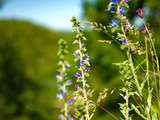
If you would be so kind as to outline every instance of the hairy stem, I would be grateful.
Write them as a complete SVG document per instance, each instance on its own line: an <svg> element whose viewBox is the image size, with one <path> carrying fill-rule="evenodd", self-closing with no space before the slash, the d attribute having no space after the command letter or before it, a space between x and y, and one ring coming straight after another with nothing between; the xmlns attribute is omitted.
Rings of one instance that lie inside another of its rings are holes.
<svg viewBox="0 0 160 120"><path fill-rule="evenodd" d="M145 44L146 58L146 78L148 89L148 99L150 99L149 96L150 98L151 91L150 87L150 83L149 76L150 78L149 71L149 62L148 53L149 55L148 50L148 39L149 38L145 37ZM148 105L152 103L148 103L147 116L147 120L151 120L151 107Z"/></svg>
<svg viewBox="0 0 160 120"><path fill-rule="evenodd" d="M130 63L131 70L135 81L136 86L138 90L138 91L140 94L141 96L142 93L140 89L140 84L139 84L137 76L135 72L135 68L133 63L132 56L129 49L128 48L127 55L128 59ZM124 27L122 21L121 23L121 27L122 25L121 29L126 40L127 42L128 39L125 32Z"/></svg>
<svg viewBox="0 0 160 120"><path fill-rule="evenodd" d="M86 87L86 82L84 72L84 71L80 66L80 69L82 77L82 83L83 89L82 87L83 93L83 94L85 102L85 109L86 115L85 113L86 120L90 120L89 107L87 94ZM81 40L79 40L79 44L80 54L80 65L82 63L83 57L81 50L82 50L82 45Z"/></svg>

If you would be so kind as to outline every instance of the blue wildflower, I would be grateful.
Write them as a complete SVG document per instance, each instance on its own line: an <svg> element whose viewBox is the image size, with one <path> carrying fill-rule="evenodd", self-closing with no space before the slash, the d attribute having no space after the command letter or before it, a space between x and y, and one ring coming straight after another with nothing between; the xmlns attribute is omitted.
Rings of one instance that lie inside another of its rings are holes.
<svg viewBox="0 0 160 120"><path fill-rule="evenodd" d="M56 98L60 100L64 98L65 94L62 92L60 94L59 92L56 96Z"/></svg>
<svg viewBox="0 0 160 120"><path fill-rule="evenodd" d="M74 100L73 99L69 99L67 103L69 106L73 105L74 104Z"/></svg>
<svg viewBox="0 0 160 120"><path fill-rule="evenodd" d="M117 0L111 0L111 2L117 4Z"/></svg>
<svg viewBox="0 0 160 120"><path fill-rule="evenodd" d="M69 114L68 113L69 120L74 120L74 118Z"/></svg>
<svg viewBox="0 0 160 120"><path fill-rule="evenodd" d="M126 43L126 39L122 39L121 43L123 44L121 45L125 45Z"/></svg>
<svg viewBox="0 0 160 120"><path fill-rule="evenodd" d="M90 68L86 68L85 71L86 72L90 72Z"/></svg>
<svg viewBox="0 0 160 120"><path fill-rule="evenodd" d="M85 61L83 59L81 63L83 65L85 65Z"/></svg>
<svg viewBox="0 0 160 120"><path fill-rule="evenodd" d="M76 87L78 90L80 88L80 84L77 84Z"/></svg>
<svg viewBox="0 0 160 120"><path fill-rule="evenodd" d="M68 85L71 85L72 83L72 79L71 81L70 79L66 81L67 86Z"/></svg>
<svg viewBox="0 0 160 120"><path fill-rule="evenodd" d="M69 117L69 120L74 120L74 118L73 117Z"/></svg>
<svg viewBox="0 0 160 120"><path fill-rule="evenodd" d="M58 117L60 120L64 120L65 118L66 117L62 114L61 113Z"/></svg>
<svg viewBox="0 0 160 120"><path fill-rule="evenodd" d="M77 73L76 72L75 76L78 80L79 79L81 78L81 74Z"/></svg>
<svg viewBox="0 0 160 120"><path fill-rule="evenodd" d="M90 61L90 58L87 54L86 56L86 60L89 61Z"/></svg>
<svg viewBox="0 0 160 120"><path fill-rule="evenodd" d="M65 66L67 70L68 69L70 68L70 64L66 64Z"/></svg>
<svg viewBox="0 0 160 120"><path fill-rule="evenodd" d="M61 80L59 79L63 79L63 75L59 74L57 74L56 77L56 79Z"/></svg>
<svg viewBox="0 0 160 120"><path fill-rule="evenodd" d="M124 16L125 14L125 8L121 6L119 12L120 10L120 14Z"/></svg>
<svg viewBox="0 0 160 120"><path fill-rule="evenodd" d="M82 65L85 65L85 61L83 60L82 59L81 64L79 62L77 66L80 70L80 66Z"/></svg>
<svg viewBox="0 0 160 120"><path fill-rule="evenodd" d="M78 63L77 67L80 69L80 63Z"/></svg>
<svg viewBox="0 0 160 120"><path fill-rule="evenodd" d="M113 5L110 9L110 12L115 12L116 11L116 7L114 6Z"/></svg>
<svg viewBox="0 0 160 120"><path fill-rule="evenodd" d="M117 20L113 18L112 21L111 26L114 27L118 27L118 21Z"/></svg>

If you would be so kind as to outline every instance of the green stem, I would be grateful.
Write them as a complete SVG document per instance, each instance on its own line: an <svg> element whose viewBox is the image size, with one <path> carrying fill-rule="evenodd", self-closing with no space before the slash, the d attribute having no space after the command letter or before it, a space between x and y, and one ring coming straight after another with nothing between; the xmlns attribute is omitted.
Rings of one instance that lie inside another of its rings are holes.
<svg viewBox="0 0 160 120"><path fill-rule="evenodd" d="M148 50L148 40L145 36L145 44L146 58L146 77L148 88L148 99L151 99L149 98L151 93L150 84L149 75L150 77L149 72L149 62L148 53L149 55ZM148 106L147 111L147 120L151 120L151 106L150 108L149 104L152 104L147 102L148 104L147 108ZM150 100L150 102L151 102L151 101Z"/></svg>
<svg viewBox="0 0 160 120"><path fill-rule="evenodd" d="M126 109L126 120L129 120L129 92L127 88L126 94L127 98L126 99L126 106L127 104ZM128 86L127 85L127 87L128 87Z"/></svg>
<svg viewBox="0 0 160 120"><path fill-rule="evenodd" d="M82 77L82 83L83 89L82 87L83 93L83 94L85 102L85 109L86 115L85 113L86 120L90 120L89 107L88 99L86 89L86 82L85 78L84 71L81 66L80 69ZM82 63L83 57L81 50L82 50L82 44L80 39L79 41L79 47L80 53L79 51L80 55L80 65Z"/></svg>
<svg viewBox="0 0 160 120"><path fill-rule="evenodd" d="M148 91L150 91L150 87L149 74L149 64L148 51L148 41L146 37L145 38L145 44L146 58L146 78L148 86Z"/></svg>
<svg viewBox="0 0 160 120"><path fill-rule="evenodd" d="M131 56L130 49L128 49L128 51L127 51L127 56L130 63L131 70L135 81L135 83L139 93L140 93L140 95L142 94L141 90L140 90L140 85L138 81L138 79L136 73L135 73L135 67L134 67L133 60L132 60L132 55ZM126 35L124 28L123 28L123 23L121 22L121 30L122 30L123 34L127 42L128 41L128 39ZM122 21L122 20L121 20Z"/></svg>
<svg viewBox="0 0 160 120"><path fill-rule="evenodd" d="M67 119L68 117L68 107L67 103L64 103L64 112L65 120L69 120Z"/></svg>
<svg viewBox="0 0 160 120"><path fill-rule="evenodd" d="M101 106L99 106L102 110L111 116L112 116L113 119L118 120L119 120L117 117L105 108Z"/></svg>
<svg viewBox="0 0 160 120"><path fill-rule="evenodd" d="M159 65L159 61L155 46L154 42L152 38L152 36L150 32L143 19L142 20L144 25L149 38L149 41L152 47L153 51L153 55L155 56L156 65L157 69L156 67L157 70L158 75L160 71ZM155 88L156 88L157 95L157 99L159 99L160 96L160 76L158 76L158 81L158 85L157 83ZM160 109L159 100L158 101L158 106L157 106L160 111ZM158 119L160 119L160 113L158 113ZM157 81L155 78L154 82L155 81L156 84L157 82ZM157 76L153 76L156 78L157 77Z"/></svg>
<svg viewBox="0 0 160 120"><path fill-rule="evenodd" d="M149 38L149 43L150 41L153 51L153 53L155 57L156 63L157 71L158 75L160 71L159 65L159 61L158 57L154 43L153 39L152 38L151 33L150 33L148 28L145 23L143 19L142 20L144 25ZM159 90L158 96L160 96L160 77L158 76L159 81L158 82L158 87L157 87Z"/></svg>

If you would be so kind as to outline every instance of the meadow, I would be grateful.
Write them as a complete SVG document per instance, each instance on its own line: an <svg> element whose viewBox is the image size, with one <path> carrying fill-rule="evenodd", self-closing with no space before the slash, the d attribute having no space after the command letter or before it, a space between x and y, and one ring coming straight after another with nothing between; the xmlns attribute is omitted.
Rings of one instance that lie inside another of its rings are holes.
<svg viewBox="0 0 160 120"><path fill-rule="evenodd" d="M160 120L160 108L159 97L160 93L159 58L159 33L160 29L159 14L159 9L158 2L154 3L150 1L113 0L109 1L102 0L98 0L94 2L86 1L83 2L83 21L71 16L71 24L74 31L56 31L25 21L13 19L13 20L0 19L0 77L0 119L5 120L79 120L156 120ZM143 5L150 9L150 13L147 17L146 9ZM134 22L136 17L139 22ZM140 22L140 24L135 24Z"/></svg>

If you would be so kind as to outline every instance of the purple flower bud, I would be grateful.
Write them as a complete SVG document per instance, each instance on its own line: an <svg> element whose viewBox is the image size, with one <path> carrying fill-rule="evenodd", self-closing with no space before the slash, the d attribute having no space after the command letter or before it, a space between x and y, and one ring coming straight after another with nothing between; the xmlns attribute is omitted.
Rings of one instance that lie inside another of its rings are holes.
<svg viewBox="0 0 160 120"><path fill-rule="evenodd" d="M66 117L62 114L61 113L58 117L60 120L64 120L65 118Z"/></svg>
<svg viewBox="0 0 160 120"><path fill-rule="evenodd" d="M70 85L71 83L72 85L72 79L71 81L70 79L65 82Z"/></svg>
<svg viewBox="0 0 160 120"><path fill-rule="evenodd" d="M66 64L65 68L66 66L66 69L68 69L70 68L70 64Z"/></svg>
<svg viewBox="0 0 160 120"><path fill-rule="evenodd" d="M129 2L129 0L121 0L121 2Z"/></svg>
<svg viewBox="0 0 160 120"><path fill-rule="evenodd" d="M69 99L67 103L68 103L68 106L70 106L74 104L74 100L73 99Z"/></svg>
<svg viewBox="0 0 160 120"><path fill-rule="evenodd" d="M119 10L121 15L124 16L125 14L125 8L121 6Z"/></svg>
<svg viewBox="0 0 160 120"><path fill-rule="evenodd" d="M56 79L61 80L59 79L63 79L64 76L60 74L57 74L56 77Z"/></svg>
<svg viewBox="0 0 160 120"><path fill-rule="evenodd" d="M126 39L122 39L121 43L123 44L121 45L125 45L126 43Z"/></svg>
<svg viewBox="0 0 160 120"><path fill-rule="evenodd" d="M69 117L69 120L74 120L74 118L73 117Z"/></svg>
<svg viewBox="0 0 160 120"><path fill-rule="evenodd" d="M136 10L136 14L140 17L143 18L144 16L144 9L142 8L140 8Z"/></svg>
<svg viewBox="0 0 160 120"><path fill-rule="evenodd" d="M81 63L83 65L85 65L85 61L83 59Z"/></svg>
<svg viewBox="0 0 160 120"><path fill-rule="evenodd" d="M86 56L86 60L89 61L90 61L90 58L87 54Z"/></svg>
<svg viewBox="0 0 160 120"><path fill-rule="evenodd" d="M69 120L74 120L74 118L69 114L68 113Z"/></svg>
<svg viewBox="0 0 160 120"><path fill-rule="evenodd" d="M56 96L56 98L60 100L64 98L65 94L62 92L60 94L59 92Z"/></svg>
<svg viewBox="0 0 160 120"><path fill-rule="evenodd" d="M128 26L127 24L124 29L126 31L128 31L130 28L129 24Z"/></svg>
<svg viewBox="0 0 160 120"><path fill-rule="evenodd" d="M80 84L77 84L76 87L78 90L80 88Z"/></svg>
<svg viewBox="0 0 160 120"><path fill-rule="evenodd" d="M90 68L86 68L85 71L86 72L90 72Z"/></svg>
<svg viewBox="0 0 160 120"><path fill-rule="evenodd" d="M75 76L78 80L79 79L81 78L81 74L77 73L76 72Z"/></svg>
<svg viewBox="0 0 160 120"><path fill-rule="evenodd" d="M80 68L80 64L79 62L77 66L78 68L79 70Z"/></svg>
<svg viewBox="0 0 160 120"><path fill-rule="evenodd" d="M142 25L139 29L140 32L145 34L147 31L145 25Z"/></svg>
<svg viewBox="0 0 160 120"><path fill-rule="evenodd" d="M116 7L115 6L111 6L110 10L108 11L113 12L117 11L116 10Z"/></svg>

